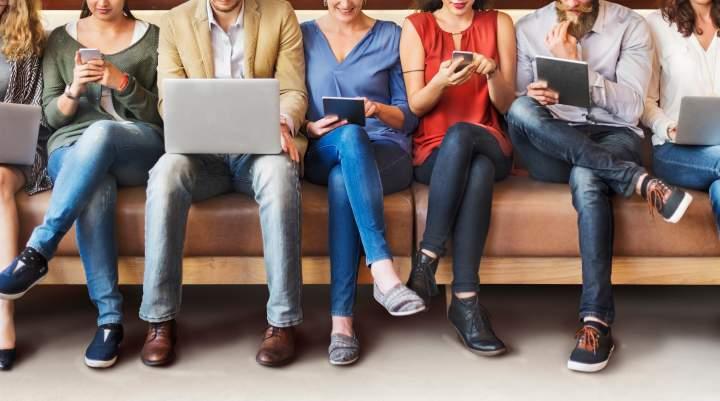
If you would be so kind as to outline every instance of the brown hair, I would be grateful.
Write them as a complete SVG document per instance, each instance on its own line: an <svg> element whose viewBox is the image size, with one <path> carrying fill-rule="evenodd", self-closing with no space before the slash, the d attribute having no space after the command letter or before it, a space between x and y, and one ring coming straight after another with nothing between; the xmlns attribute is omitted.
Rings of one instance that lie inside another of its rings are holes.
<svg viewBox="0 0 720 401"><path fill-rule="evenodd" d="M92 14L87 4L87 0L83 0L80 18L84 18L89 16ZM136 19L129 8L128 1L126 0L123 6L123 11L126 16L132 19Z"/></svg>
<svg viewBox="0 0 720 401"><path fill-rule="evenodd" d="M40 0L10 0L7 8L0 19L0 36L3 40L3 46L0 50L8 60L14 61L33 56L40 56L43 50L46 38L42 25L40 15Z"/></svg>
<svg viewBox="0 0 720 401"><path fill-rule="evenodd" d="M443 4L442 0L416 0L416 7L419 11L428 12L432 12L442 8ZM472 7L475 10L484 10L489 7L485 0L474 0Z"/></svg>
<svg viewBox="0 0 720 401"><path fill-rule="evenodd" d="M665 20L670 23L675 23L679 32L685 37L689 37L691 34L696 33L700 35L704 32L695 26L696 20L696 16L689 0L667 0L664 6L661 10L662 15ZM713 22L716 27L720 27L720 0L713 0L711 7L711 17ZM717 35L720 36L720 31Z"/></svg>

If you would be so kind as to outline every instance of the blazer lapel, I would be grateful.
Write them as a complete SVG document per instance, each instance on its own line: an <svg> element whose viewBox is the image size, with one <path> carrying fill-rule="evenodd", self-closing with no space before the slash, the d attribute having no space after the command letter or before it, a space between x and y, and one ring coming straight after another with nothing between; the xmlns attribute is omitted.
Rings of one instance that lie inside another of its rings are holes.
<svg viewBox="0 0 720 401"><path fill-rule="evenodd" d="M197 0L198 5L193 23L193 28L197 46L199 51L205 74L205 78L214 78L214 66L211 34L210 36L209 21L207 11L207 0Z"/></svg>
<svg viewBox="0 0 720 401"><path fill-rule="evenodd" d="M245 40L244 74L244 78L254 78L254 67L256 55L259 32L260 18L261 17L256 0L245 0L244 4L245 10L244 24Z"/></svg>

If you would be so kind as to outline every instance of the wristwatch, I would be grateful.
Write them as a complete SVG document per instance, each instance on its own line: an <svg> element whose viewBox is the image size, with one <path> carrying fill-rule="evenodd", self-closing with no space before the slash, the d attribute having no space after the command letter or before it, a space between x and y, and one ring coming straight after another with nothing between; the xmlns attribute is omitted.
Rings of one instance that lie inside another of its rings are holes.
<svg viewBox="0 0 720 401"><path fill-rule="evenodd" d="M78 97L72 95L71 90L70 92L71 86L69 83L65 88L64 95L68 98L72 100L77 101L78 99Z"/></svg>

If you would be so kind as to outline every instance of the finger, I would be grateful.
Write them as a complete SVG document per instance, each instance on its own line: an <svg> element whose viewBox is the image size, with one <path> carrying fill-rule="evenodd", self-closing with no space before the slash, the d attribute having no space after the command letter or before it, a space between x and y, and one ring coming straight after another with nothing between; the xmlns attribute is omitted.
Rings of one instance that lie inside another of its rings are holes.
<svg viewBox="0 0 720 401"><path fill-rule="evenodd" d="M82 65L82 62L79 51L76 51L75 56L75 65Z"/></svg>
<svg viewBox="0 0 720 401"><path fill-rule="evenodd" d="M456 59L452 59L452 60L448 67L451 71L455 71L460 65L463 61L463 59L461 58L454 58Z"/></svg>
<svg viewBox="0 0 720 401"><path fill-rule="evenodd" d="M561 23L558 30L557 36L562 40L566 40L568 35L568 30L570 23L569 21L564 21L566 22Z"/></svg>
<svg viewBox="0 0 720 401"><path fill-rule="evenodd" d="M440 65L440 68L448 68L454 60L451 59L443 61Z"/></svg>
<svg viewBox="0 0 720 401"><path fill-rule="evenodd" d="M537 80L539 81L532 82L529 86L530 89L547 89L548 86L546 81L542 80Z"/></svg>
<svg viewBox="0 0 720 401"><path fill-rule="evenodd" d="M95 66L99 67L103 67L105 66L105 62L102 60L94 59L96 60L91 60L87 63L86 64Z"/></svg>

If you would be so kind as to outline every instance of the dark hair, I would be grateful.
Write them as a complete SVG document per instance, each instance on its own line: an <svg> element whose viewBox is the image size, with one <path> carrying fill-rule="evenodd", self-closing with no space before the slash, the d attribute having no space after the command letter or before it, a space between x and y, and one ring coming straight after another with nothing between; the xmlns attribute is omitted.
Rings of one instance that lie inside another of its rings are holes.
<svg viewBox="0 0 720 401"><path fill-rule="evenodd" d="M442 8L443 4L442 0L416 0L416 8L421 11L426 12L432 12ZM475 10L485 10L487 5L485 0L474 0L472 7Z"/></svg>
<svg viewBox="0 0 720 401"><path fill-rule="evenodd" d="M689 0L667 0L661 11L663 17L667 22L676 24L679 32L685 37L689 37L691 34L696 33L702 35L703 31L695 26L696 20L696 16ZM720 0L713 0L711 7L711 17L713 22L716 27L720 27ZM720 36L720 30L717 35Z"/></svg>
<svg viewBox="0 0 720 401"><path fill-rule="evenodd" d="M83 2L81 8L81 13L80 18L84 18L89 16L92 14L87 4L87 0L83 0ZM132 19L136 19L129 8L128 1L126 0L123 6L123 11L126 16Z"/></svg>

